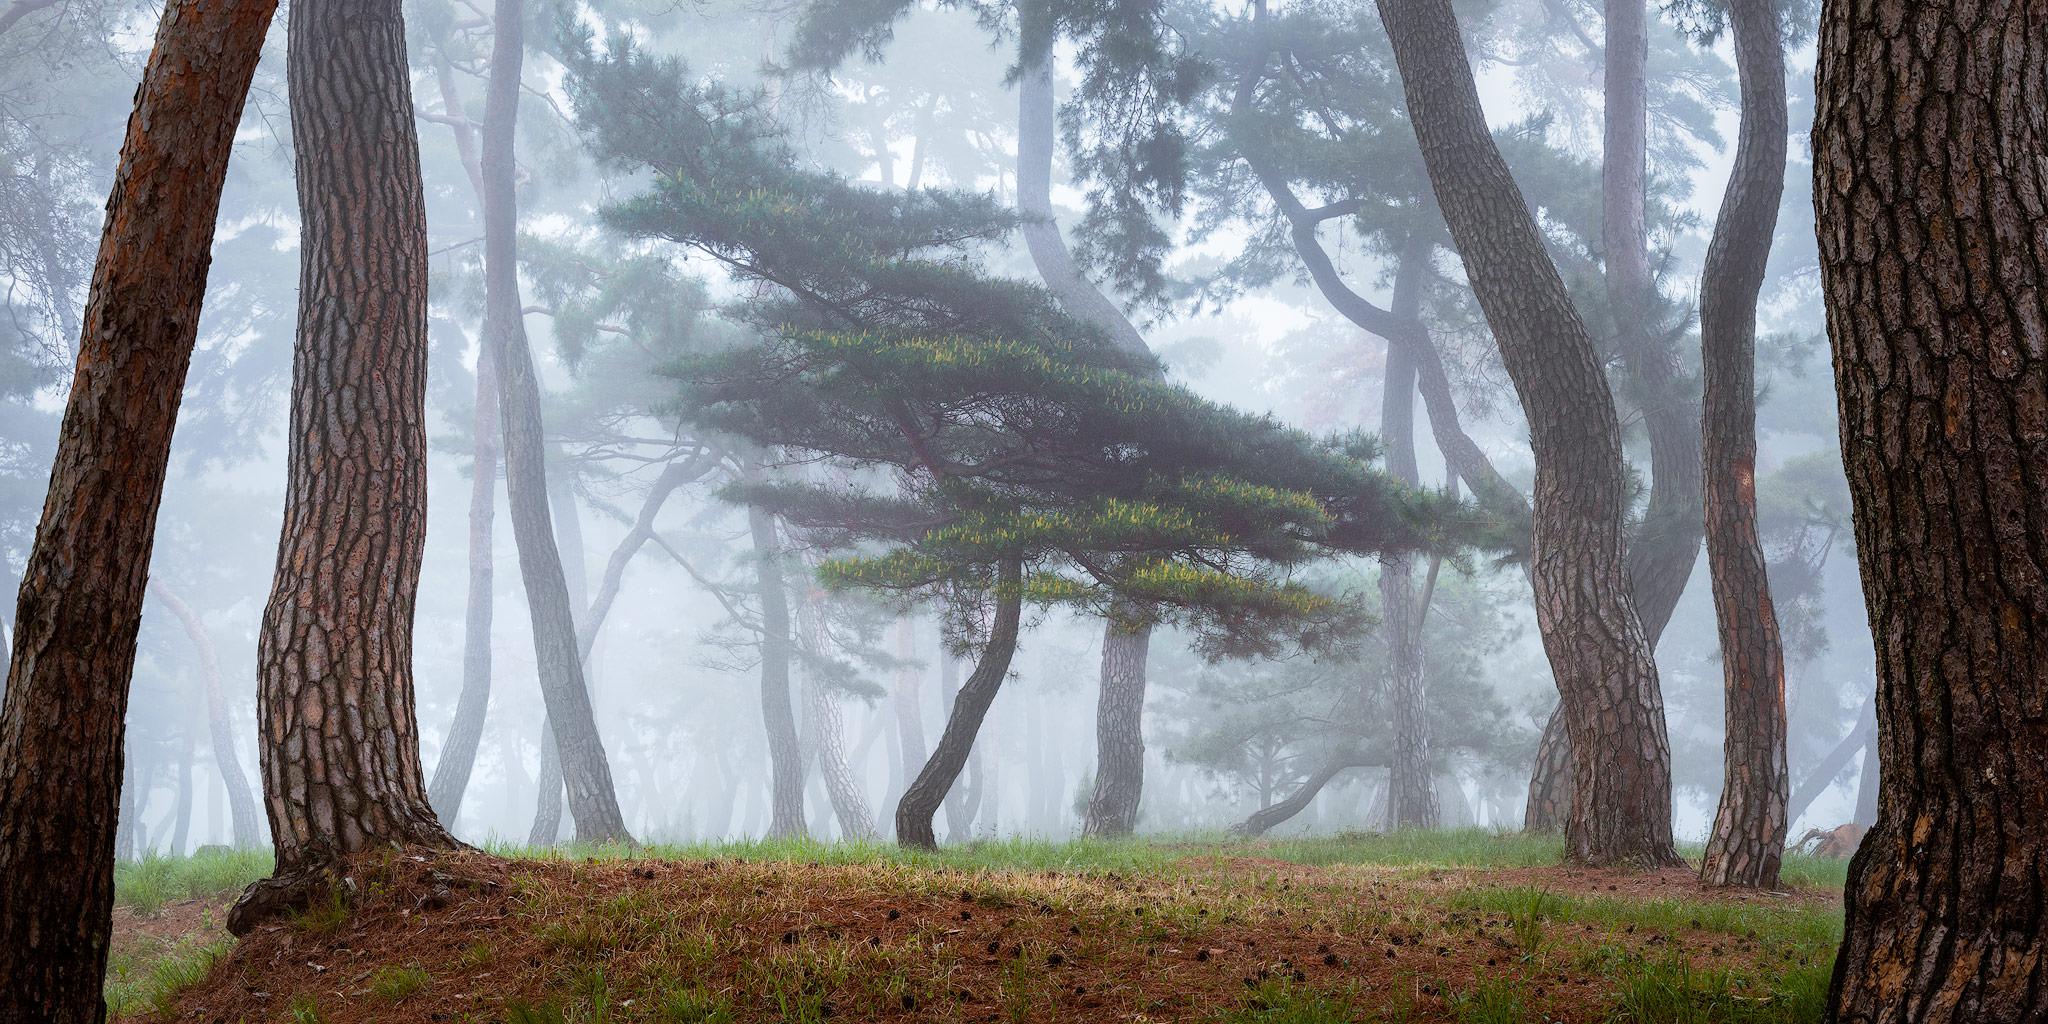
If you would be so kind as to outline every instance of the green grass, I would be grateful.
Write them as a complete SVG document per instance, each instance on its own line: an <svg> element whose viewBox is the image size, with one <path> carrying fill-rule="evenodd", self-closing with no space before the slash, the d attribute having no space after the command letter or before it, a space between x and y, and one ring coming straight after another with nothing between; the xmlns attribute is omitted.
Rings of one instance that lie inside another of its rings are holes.
<svg viewBox="0 0 2048 1024"><path fill-rule="evenodd" d="M368 978L369 987L373 994L386 1001L396 1003L426 988L432 979L426 970L415 964L410 964L402 966L388 965L375 969Z"/></svg>
<svg viewBox="0 0 2048 1024"><path fill-rule="evenodd" d="M251 850L214 851L183 857L171 857L153 853L140 860L118 862L115 866L116 902L146 916L155 916L166 904L189 899L215 899L233 896L255 880L268 876L272 865L271 851L265 849Z"/></svg>
<svg viewBox="0 0 2048 1024"><path fill-rule="evenodd" d="M130 1015L156 1011L164 1007L179 991L201 980L216 961L228 951L232 942L224 939L211 941L188 937L175 940L152 940L110 956L103 993L111 1014Z"/></svg>

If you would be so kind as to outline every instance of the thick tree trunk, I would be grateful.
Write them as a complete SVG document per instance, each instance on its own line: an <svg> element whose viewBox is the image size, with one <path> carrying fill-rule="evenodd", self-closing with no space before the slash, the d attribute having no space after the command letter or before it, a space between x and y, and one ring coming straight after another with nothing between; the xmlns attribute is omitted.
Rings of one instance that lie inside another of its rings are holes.
<svg viewBox="0 0 2048 1024"><path fill-rule="evenodd" d="M2048 267L2048 39L2040 3L1929 4L1907 7L1871 0L1827 0L1821 18L1813 153L1819 245L1859 563L1877 653L1878 759L1883 772L1876 822L1849 866L1843 945L1837 959L1826 1020L1930 1024L2048 1020L2048 830L2048 521L2048 311L2041 299Z"/></svg>
<svg viewBox="0 0 2048 1024"><path fill-rule="evenodd" d="M1551 714L1540 737L1534 760L1523 820L1523 831L1539 833L1563 833L1571 815L1573 796L1573 765L1569 734L1561 704Z"/></svg>
<svg viewBox="0 0 2048 1024"><path fill-rule="evenodd" d="M1022 604L1021 560L1011 559L1000 565L996 586L996 603L988 637L974 669L954 701L943 732L931 756L905 792L896 809L896 834L900 845L929 849L938 847L932 820L969 759L984 717L1000 689L1017 646Z"/></svg>
<svg viewBox="0 0 2048 1024"><path fill-rule="evenodd" d="M1313 774L1301 783L1292 794L1280 801L1265 806L1228 830L1232 835L1256 838L1292 818L1308 807L1327 785L1343 772L1354 768L1375 766L1383 762L1382 758L1370 757L1357 751L1343 751L1325 759Z"/></svg>
<svg viewBox="0 0 2048 1024"><path fill-rule="evenodd" d="M179 621L193 647L199 663L213 757L227 793L232 825L233 844L238 849L255 849L262 841L256 801L239 761L230 718L227 711L216 649L203 621L187 603L160 581L151 580L150 590Z"/></svg>
<svg viewBox="0 0 2048 1024"><path fill-rule="evenodd" d="M268 0L170 0L163 13L124 138L83 321L79 352L38 531L19 588L0 726L0 1019L97 1024L106 1015L101 995L111 923L114 847L127 702L150 555L176 414L195 339L220 197L231 145L274 5Z"/></svg>
<svg viewBox="0 0 2048 1024"><path fill-rule="evenodd" d="M574 617L550 516L540 390L524 327L518 280L515 132L523 61L523 0L497 0L494 7L494 34L479 157L484 184L485 340L493 347L500 383L509 511L530 614L538 675L579 841L632 841L618 804L609 763L597 729L580 659Z"/></svg>
<svg viewBox="0 0 2048 1024"><path fill-rule="evenodd" d="M1786 68L1775 0L1731 0L1729 10L1742 92L1742 114L1735 161L1706 258L1701 287L1707 547L1720 636L1725 688L1724 785L1700 871L1704 883L1775 889L1787 831L1787 734L1783 653L1758 529L1755 487L1755 332L1757 300L1775 231L1787 153Z"/></svg>
<svg viewBox="0 0 2048 1024"><path fill-rule="evenodd" d="M1142 731L1150 627L1142 625L1132 628L1111 615L1104 622L1100 692L1097 711L1097 753L1094 786L1084 817L1082 835L1100 837L1130 835L1136 828L1142 795L1145 750Z"/></svg>
<svg viewBox="0 0 2048 1024"><path fill-rule="evenodd" d="M427 243L425 207L400 4L395 0L299 0L290 13L288 69L302 238L285 505L275 580L257 641L259 751L275 858L273 877L250 887L227 917L235 934L308 898L342 858L387 845L457 846L430 808L420 761L412 671L412 625L425 534L426 490Z"/></svg>
<svg viewBox="0 0 2048 1024"><path fill-rule="evenodd" d="M761 704L770 762L771 819L768 836L775 838L799 837L807 834L803 803L804 770L790 688L792 627L781 545L772 515L750 505L747 513L756 562L757 598L761 606L762 637L760 646Z"/></svg>
<svg viewBox="0 0 2048 1024"><path fill-rule="evenodd" d="M1491 137L1450 0L1378 0L1402 78L1410 115L1437 197L1529 420L1536 472L1531 570L1539 627L1567 714L1575 752L1575 807L1565 835L1568 857L1583 864L1680 864L1672 838L1669 750L1656 668L1631 594L1623 531L1626 500L1618 421L1599 358L1547 251L1538 226Z"/></svg>
<svg viewBox="0 0 2048 1024"><path fill-rule="evenodd" d="M1389 774L1389 823L1392 828L1434 828L1438 825L1439 811L1430 763L1431 734L1423 669L1423 609L1414 577L1411 555L1382 555L1378 587L1381 599L1381 630L1387 645L1388 692L1392 716L1393 751ZM1389 473L1409 487L1420 487L1420 478L1415 449L1414 423L1415 359L1409 347L1387 345L1382 400L1381 437ZM1391 312L1408 319L1419 318L1421 285L1430 251L1426 243L1412 242L1405 244L1395 282Z"/></svg>
<svg viewBox="0 0 2048 1024"><path fill-rule="evenodd" d="M494 539L495 497L499 463L498 438L499 432L498 383L491 345L479 346L472 427L472 475L468 514L467 564L468 570L464 628L463 677L455 714L429 785L429 800L443 821L453 828L463 802L485 726L492 679L491 633L494 610Z"/></svg>
<svg viewBox="0 0 2048 1024"><path fill-rule="evenodd" d="M1701 404L1659 322L1646 227L1647 191L1647 77L1648 31L1645 0L1606 0L1605 9L1603 208L1604 281L1620 354L1649 439L1651 487L1645 515L1629 547L1628 564L1635 606L1653 653L1697 562L1702 538Z"/></svg>

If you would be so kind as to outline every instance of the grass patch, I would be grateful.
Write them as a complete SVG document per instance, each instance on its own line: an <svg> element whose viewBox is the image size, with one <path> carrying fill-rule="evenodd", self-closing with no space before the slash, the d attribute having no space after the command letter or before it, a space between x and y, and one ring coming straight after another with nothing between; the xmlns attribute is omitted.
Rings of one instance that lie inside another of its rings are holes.
<svg viewBox="0 0 2048 1024"><path fill-rule="evenodd" d="M145 916L155 916L169 903L191 899L224 899L240 892L251 883L270 874L273 857L268 849L250 850L211 850L181 858L152 853L139 860L117 862L115 866L115 902Z"/></svg>
<svg viewBox="0 0 2048 1024"><path fill-rule="evenodd" d="M386 966L375 969L371 974L368 981L371 992L381 999L395 1003L403 1000L426 988L431 980L429 972L414 963L402 966Z"/></svg>
<svg viewBox="0 0 2048 1024"><path fill-rule="evenodd" d="M113 1016L160 1012L178 993L201 980L233 944L228 939L209 941L188 937L179 939L146 942L110 955L103 995Z"/></svg>

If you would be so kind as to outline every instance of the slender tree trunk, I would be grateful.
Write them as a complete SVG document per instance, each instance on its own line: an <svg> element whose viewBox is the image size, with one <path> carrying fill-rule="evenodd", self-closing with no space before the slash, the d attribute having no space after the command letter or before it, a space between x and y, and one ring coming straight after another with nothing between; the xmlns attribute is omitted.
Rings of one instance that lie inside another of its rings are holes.
<svg viewBox="0 0 2048 1024"><path fill-rule="evenodd" d="M902 796L896 811L896 834L901 845L936 850L937 843L932 820L967 763L981 725L1006 676L1017 646L1022 604L1021 559L1011 558L1000 564L996 587L996 604L988 637L975 667L957 696L934 752Z"/></svg>
<svg viewBox="0 0 2048 1024"><path fill-rule="evenodd" d="M259 753L275 857L274 877L251 886L228 915L235 934L310 898L343 858L390 844L448 849L458 845L430 809L420 762L412 670L412 625L425 534L426 490L427 243L425 207L400 4L395 0L301 0L291 9L288 69L302 230L301 267L285 504L276 574L258 640Z"/></svg>
<svg viewBox="0 0 2048 1024"><path fill-rule="evenodd" d="M468 515L467 563L468 569L464 627L463 678L454 718L429 785L430 802L445 823L454 826L462 806L486 722L492 679L492 626L494 610L494 556L493 551L499 427L498 384L491 345L479 345L472 427L472 473Z"/></svg>
<svg viewBox="0 0 2048 1024"><path fill-rule="evenodd" d="M587 578L579 510L565 474L556 473L549 488L550 505L570 608L585 609L588 601ZM539 743L541 754L535 816L529 832L529 846L553 846L560 837L566 790L559 749L554 745L552 722L545 717ZM590 657L596 634L585 621L577 623L579 665L595 717L596 695Z"/></svg>
<svg viewBox="0 0 2048 1024"><path fill-rule="evenodd" d="M1681 864L1672 839L1669 749L1656 668L1632 598L1623 531L1626 498L1618 421L1599 359L1525 201L1491 137L1450 0L1378 0L1402 78L1410 115L1435 192L1529 420L1536 470L1531 575L1540 630L1567 713L1575 756L1575 807L1566 832L1566 851L1573 861L1591 864Z"/></svg>
<svg viewBox="0 0 2048 1024"><path fill-rule="evenodd" d="M1843 945L1836 962L1827 1021L1944 1023L2048 1020L2048 830L2048 442L2048 279L2048 36L2040 3L1925 4L1908 8L1872 0L1828 0L1822 7L1813 152L1819 245L1859 563L1877 655L1878 762L1883 772L1876 821L1849 867Z"/></svg>
<svg viewBox="0 0 2048 1024"><path fill-rule="evenodd" d="M194 344L222 187L232 141L275 3L169 1L162 16L122 144L81 331L80 345L40 523L20 584L0 727L0 1019L60 1023L100 1021L113 892L112 865L128 694L147 573L175 418Z"/></svg>
<svg viewBox="0 0 2048 1024"><path fill-rule="evenodd" d="M194 795L193 762L195 755L197 729L189 712L181 726L181 742L177 767L177 788L171 835L167 852L172 857L182 856L186 853Z"/></svg>
<svg viewBox="0 0 2048 1024"><path fill-rule="evenodd" d="M1788 831L1790 823L1797 822L1819 795L1832 786L1859 753L1872 746L1876 731L1874 701L1866 701L1862 711L1848 733L1819 763L1793 791L1787 809Z"/></svg>
<svg viewBox="0 0 2048 1024"><path fill-rule="evenodd" d="M233 844L238 849L254 849L262 843L256 800L240 764L230 718L226 707L216 649L202 619L186 602L159 580L151 580L150 590L179 621L193 647L199 663L209 729L209 740L217 768L227 792L232 824Z"/></svg>
<svg viewBox="0 0 2048 1024"><path fill-rule="evenodd" d="M761 707L770 761L771 818L768 835L775 838L798 837L807 834L803 804L804 776L800 743L790 689L792 629L781 546L773 516L750 505L748 515L757 566L757 597L761 606Z"/></svg>
<svg viewBox="0 0 2048 1024"><path fill-rule="evenodd" d="M1389 823L1392 828L1435 828L1440 814L1430 766L1431 738L1423 660L1423 617L1411 555L1399 554L1380 557L1381 630L1385 638L1394 748L1389 768ZM1387 346L1380 433L1389 473L1409 487L1420 487L1414 432L1415 359L1410 348L1391 344ZM1405 243L1395 282L1392 313L1407 319L1419 319L1421 283L1429 256L1429 245L1417 239Z"/></svg>
<svg viewBox="0 0 2048 1024"><path fill-rule="evenodd" d="M1353 751L1343 751L1328 758L1286 798L1263 807L1229 829L1230 834L1247 837L1259 837L1305 810L1331 781L1344 771L1354 768L1375 766L1382 760Z"/></svg>
<svg viewBox="0 0 2048 1024"><path fill-rule="evenodd" d="M1697 563L1702 536L1701 405L1659 320L1647 235L1647 78L1648 32L1645 0L1606 0L1605 9L1603 204L1604 282L1622 360L1649 439L1651 488L1643 519L1629 547L1628 565L1636 609L1653 652Z"/></svg>
<svg viewBox="0 0 2048 1024"><path fill-rule="evenodd" d="M531 618L537 671L579 841L630 841L584 680L573 612L550 516L540 390L524 327L518 279L515 132L523 62L523 0L495 0L492 52L479 159L484 185L485 339L493 347L501 390L501 414L511 521Z"/></svg>
<svg viewBox="0 0 2048 1024"><path fill-rule="evenodd" d="M1724 784L1716 817L1700 873L1706 884L1775 889L1788 826L1785 682L1783 654L1758 528L1755 488L1755 330L1757 301L1774 235L1786 160L1787 114L1783 49L1775 0L1734 0L1728 5L1744 102L1736 156L1704 267L1701 298L1707 545L1721 644L1725 691Z"/></svg>
<svg viewBox="0 0 2048 1024"><path fill-rule="evenodd" d="M866 842L875 839L873 817L845 749L844 724L839 703L812 671L806 671L803 686L807 723L819 771L843 840ZM801 642L814 662L827 658L823 595L807 588L796 613Z"/></svg>
<svg viewBox="0 0 2048 1024"><path fill-rule="evenodd" d="M922 712L922 668L912 663L915 656L915 620L907 616L897 622L897 656L903 663L896 673L891 703L897 729L897 760L891 767L890 795L892 803L902 792L928 755Z"/></svg>

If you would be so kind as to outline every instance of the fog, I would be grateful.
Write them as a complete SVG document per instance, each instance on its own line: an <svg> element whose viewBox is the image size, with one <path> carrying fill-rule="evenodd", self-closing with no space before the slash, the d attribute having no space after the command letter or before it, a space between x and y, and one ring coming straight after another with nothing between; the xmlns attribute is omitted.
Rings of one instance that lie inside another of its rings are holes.
<svg viewBox="0 0 2048 1024"><path fill-rule="evenodd" d="M543 44L558 11L534 11L518 146L526 324L543 388L553 527L582 629L615 561L624 566L587 663L588 686L628 827L639 841L682 844L764 837L772 819L756 544L731 487L743 472L737 450L695 426L666 370L687 346L737 330L764 289L699 251L606 228L598 210L643 192L653 174L596 160L575 122L565 66ZM285 481L298 240L281 10L236 145L154 548L130 706L118 854L128 858L233 842L224 760L208 713L214 671L236 765L258 796L257 637L276 566ZM41 509L107 189L158 8L92 0L0 28L0 593L15 593ZM874 190L956 189L1017 203L1017 42L998 5L918 5L881 41L827 71L791 67L802 4L705 2L573 6L574 21L686 60L695 79L763 91L803 167L833 171ZM1757 501L1785 648L1793 836L1856 819L1867 754L1851 753L1832 779L1813 774L1854 729L1874 686L1822 321L1803 137L1796 132L1759 326ZM1387 343L1345 319L1309 278L1270 202L1228 154L1217 99L1190 110L1190 187L1177 217L1158 210L1165 286L1147 296L1093 267L1177 383L1208 399L1318 433L1380 430ZM417 739L428 777L441 761L462 689L472 573L475 398L483 316L480 208L465 155L482 103L488 28L471 4L421 0L406 7L431 251L427 533L414 636ZM1293 792L1334 748L1390 745L1381 639L1366 631L1348 654L1207 658L1188 628L1168 624L1150 637L1141 833L1218 833ZM790 683L805 769L804 825L821 840L848 835L818 752L841 752L879 837L973 664L975 639L931 600L910 606L812 580L825 539L785 525L796 651ZM1520 828L1538 738L1557 700L1522 567L1483 552L1443 561L1422 635L1443 824ZM1095 773L1102 620L1069 607L1027 606L1019 651L937 827L942 841L1078 836ZM1734 143L1736 81L1726 39L1699 43L1653 18L1649 106L1654 268L1682 365L1697 374L1697 283ZM1566 237L1593 202L1570 177L1600 161L1600 65L1566 22L1598 19L1584 4L1507 0L1470 32L1488 119L1516 145L1553 154L1556 180L1527 188ZM565 841L571 823L536 834L545 734L532 630L504 484L492 469L488 714L453 832L478 845ZM1679 841L1704 840L1722 780L1722 671L1704 550L1655 652L1668 716ZM1533 485L1527 423L1453 251L1436 258L1427 311L1467 433L1524 495ZM1273 835L1386 828L1385 762L1344 771ZM1318 231L1343 278L1382 307L1395 303L1393 254L1340 218ZM1053 215L1087 264L1086 215L1114 198L1073 159L1081 135L1056 148ZM1320 586L1372 595L1378 559L1336 554L1300 571ZM1640 397L1615 384L1627 455L1645 501L1650 473ZM973 249L994 276L1038 281L1022 237ZM696 455L708 466L661 501L645 535L634 528L658 477ZM1058 99L1079 105L1086 57L1065 41L1053 51ZM1416 426L1416 462L1425 488L1453 477L1429 427ZM1791 51L1792 123L1811 114L1812 51ZM1310 207L1344 198L1309 166L1297 191ZM831 480L868 470L795 459L793 478ZM1558 243L1567 278L1577 287L1598 255ZM1609 325L1591 328L1619 382ZM1209 8L1218 25L1247 17L1245 4ZM1273 3L1273 15L1342 5Z"/></svg>

